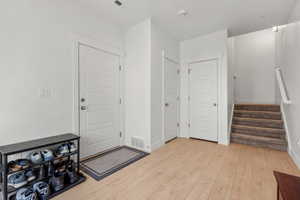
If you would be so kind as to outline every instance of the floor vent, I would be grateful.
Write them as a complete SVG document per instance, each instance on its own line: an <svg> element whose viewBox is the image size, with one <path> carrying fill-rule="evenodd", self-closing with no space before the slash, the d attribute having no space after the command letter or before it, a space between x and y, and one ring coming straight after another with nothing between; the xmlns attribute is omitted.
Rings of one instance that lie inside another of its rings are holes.
<svg viewBox="0 0 300 200"><path fill-rule="evenodd" d="M140 149L144 149L145 144L144 146L144 140L142 138L136 137L132 137L131 140L131 144L132 146L137 148Z"/></svg>

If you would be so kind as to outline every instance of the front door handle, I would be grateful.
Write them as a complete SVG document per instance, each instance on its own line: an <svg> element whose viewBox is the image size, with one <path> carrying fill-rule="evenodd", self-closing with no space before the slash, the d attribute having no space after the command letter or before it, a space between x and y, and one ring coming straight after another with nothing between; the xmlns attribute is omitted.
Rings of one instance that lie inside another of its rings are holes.
<svg viewBox="0 0 300 200"><path fill-rule="evenodd" d="M83 111L87 110L87 106L81 106L81 110Z"/></svg>

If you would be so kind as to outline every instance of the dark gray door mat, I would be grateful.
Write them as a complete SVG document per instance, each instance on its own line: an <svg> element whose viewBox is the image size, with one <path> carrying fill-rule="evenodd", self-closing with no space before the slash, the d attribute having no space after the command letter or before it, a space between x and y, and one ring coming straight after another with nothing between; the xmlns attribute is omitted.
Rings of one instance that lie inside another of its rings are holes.
<svg viewBox="0 0 300 200"><path fill-rule="evenodd" d="M81 161L81 170L89 175L96 180L99 181L104 178L129 165L135 162L148 155L150 155L148 153L138 150L126 146L122 146L94 157L88 158L87 160Z"/></svg>

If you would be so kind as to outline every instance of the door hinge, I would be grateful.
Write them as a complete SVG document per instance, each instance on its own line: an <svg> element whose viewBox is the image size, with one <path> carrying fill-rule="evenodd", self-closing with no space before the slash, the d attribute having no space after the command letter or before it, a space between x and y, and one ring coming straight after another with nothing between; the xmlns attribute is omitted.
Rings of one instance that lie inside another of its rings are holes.
<svg viewBox="0 0 300 200"><path fill-rule="evenodd" d="M180 74L180 69L177 69L177 74Z"/></svg>
<svg viewBox="0 0 300 200"><path fill-rule="evenodd" d="M180 127L180 125L177 121L177 127Z"/></svg>
<svg viewBox="0 0 300 200"><path fill-rule="evenodd" d="M120 130L119 135L121 139L122 137L122 132Z"/></svg>
<svg viewBox="0 0 300 200"><path fill-rule="evenodd" d="M191 98L189 97L191 96L188 96L188 100L189 102Z"/></svg>
<svg viewBox="0 0 300 200"><path fill-rule="evenodd" d="M178 102L180 99L179 95L177 98Z"/></svg>
<svg viewBox="0 0 300 200"><path fill-rule="evenodd" d="M191 72L191 69L188 69L188 74L192 73Z"/></svg>
<svg viewBox="0 0 300 200"><path fill-rule="evenodd" d="M120 98L119 100L119 104L122 104L122 99Z"/></svg>
<svg viewBox="0 0 300 200"><path fill-rule="evenodd" d="M189 122L188 125L189 129L191 125L190 124Z"/></svg>
<svg viewBox="0 0 300 200"><path fill-rule="evenodd" d="M119 66L119 71L123 70L122 69L122 66L120 64Z"/></svg>

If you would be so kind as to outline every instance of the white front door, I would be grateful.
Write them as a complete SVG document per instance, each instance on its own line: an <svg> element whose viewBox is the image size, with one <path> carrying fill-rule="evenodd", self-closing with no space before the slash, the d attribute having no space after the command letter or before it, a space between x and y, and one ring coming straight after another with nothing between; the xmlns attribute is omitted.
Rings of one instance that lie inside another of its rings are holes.
<svg viewBox="0 0 300 200"><path fill-rule="evenodd" d="M210 60L208 61L198 62L189 65L189 114L190 119L189 126L190 126L189 133L191 138L195 138L207 140L212 141L218 141L218 109L217 105L218 101L218 64L217 60Z"/></svg>
<svg viewBox="0 0 300 200"><path fill-rule="evenodd" d="M179 120L178 119L179 115L178 110L179 112L178 104L179 106L178 96L179 98L179 76L178 72L179 68L179 64L165 57L164 62L164 67L165 65L164 72L164 79L165 81L164 86L165 96L164 94L165 117L164 122L165 120L165 142L173 139L177 137L178 133L178 124Z"/></svg>
<svg viewBox="0 0 300 200"><path fill-rule="evenodd" d="M80 122L81 150L81 156L84 157L90 156L97 153L102 152L120 145L120 131L119 124L120 119L119 88L119 73L120 57L111 53L86 45L80 44L78 54L79 52L79 104L80 114L79 118Z"/></svg>

